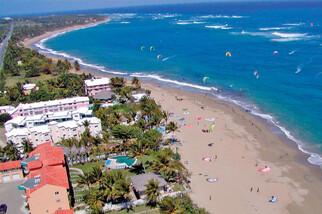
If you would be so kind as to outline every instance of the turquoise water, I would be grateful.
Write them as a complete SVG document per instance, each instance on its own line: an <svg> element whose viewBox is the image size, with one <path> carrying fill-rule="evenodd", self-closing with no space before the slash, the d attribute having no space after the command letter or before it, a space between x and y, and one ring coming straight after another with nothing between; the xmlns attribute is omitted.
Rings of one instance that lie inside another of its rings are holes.
<svg viewBox="0 0 322 214"><path fill-rule="evenodd" d="M128 166L132 166L135 162L135 159L131 158L127 156L115 156L117 157L113 157L112 159L116 159L116 162L119 163L124 163L128 165Z"/></svg>
<svg viewBox="0 0 322 214"><path fill-rule="evenodd" d="M109 23L60 35L46 41L38 46L45 52L62 55L66 57L82 59L83 64L108 72L120 72L128 76L137 76L150 80L155 80L178 87L191 88L211 93L215 96L237 103L257 115L280 127L280 131L299 144L301 150L314 154L308 159L312 163L322 165L322 161L317 154L322 154L322 26L322 6L320 2L313 6L308 4L275 4L271 6L264 4L201 4L181 6L176 5L159 8L154 7L146 8L127 9L118 14L110 14L111 19ZM225 56L227 51L231 52L232 57Z"/></svg>

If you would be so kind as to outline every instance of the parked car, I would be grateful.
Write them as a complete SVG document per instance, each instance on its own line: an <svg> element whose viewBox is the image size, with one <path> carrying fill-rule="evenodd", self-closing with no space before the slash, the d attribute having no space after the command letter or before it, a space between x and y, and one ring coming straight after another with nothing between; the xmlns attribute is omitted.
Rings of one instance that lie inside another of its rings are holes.
<svg viewBox="0 0 322 214"><path fill-rule="evenodd" d="M0 214L6 214L7 212L7 205L5 204L1 204L0 207Z"/></svg>

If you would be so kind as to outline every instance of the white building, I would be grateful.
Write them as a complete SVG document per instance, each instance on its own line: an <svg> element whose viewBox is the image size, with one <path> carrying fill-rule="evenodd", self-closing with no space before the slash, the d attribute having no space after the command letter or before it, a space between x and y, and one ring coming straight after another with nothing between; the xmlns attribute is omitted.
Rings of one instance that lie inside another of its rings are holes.
<svg viewBox="0 0 322 214"><path fill-rule="evenodd" d="M24 95L28 95L34 90L38 90L38 88L36 84L32 83L29 83L25 84L22 86Z"/></svg>
<svg viewBox="0 0 322 214"><path fill-rule="evenodd" d="M78 110L72 111L67 111L43 114L44 115L26 116L19 116L14 118L10 120L5 123L6 135L5 133L8 142L12 142L19 150L23 151L23 141L29 141L35 146L47 141L51 141L55 144L63 139L73 138L80 139L81 134L85 131L84 122L88 121L89 125L88 127L92 136L100 136L102 132L101 123L100 119L92 116L92 111L85 108L79 108Z"/></svg>
<svg viewBox="0 0 322 214"><path fill-rule="evenodd" d="M93 96L97 93L103 91L107 91L111 90L110 83L110 79L108 78L100 78L96 79L92 78L94 79L89 79L84 81L85 89L85 93L89 96Z"/></svg>
<svg viewBox="0 0 322 214"><path fill-rule="evenodd" d="M25 104L19 104L11 113L12 118L19 116L29 116L46 114L50 112L55 112L66 111L75 110L82 107L89 107L89 98L87 97L71 97L73 98L69 98L54 100L38 102Z"/></svg>
<svg viewBox="0 0 322 214"><path fill-rule="evenodd" d="M12 106L7 105L9 106L0 106L0 114L6 113L10 114L16 109L14 108L16 107Z"/></svg>

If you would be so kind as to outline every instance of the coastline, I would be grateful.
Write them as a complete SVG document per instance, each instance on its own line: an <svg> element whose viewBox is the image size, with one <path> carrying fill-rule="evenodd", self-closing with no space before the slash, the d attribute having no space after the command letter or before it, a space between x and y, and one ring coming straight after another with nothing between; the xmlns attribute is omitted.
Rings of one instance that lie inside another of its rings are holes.
<svg viewBox="0 0 322 214"><path fill-rule="evenodd" d="M322 207L319 200L322 196L322 171L317 167L310 165L306 160L306 155L299 151L296 145L283 138L274 134L268 124L256 117L246 112L238 106L215 98L203 93L195 93L172 88L164 87L160 84L148 82L143 82L143 86L151 90L154 98L161 104L163 108L185 118L187 126L183 126L177 134L182 143L178 148L184 163L191 173L192 198L199 206L204 207L211 212L228 213L314 213ZM101 23L91 23L87 25L75 26L57 30L24 41L25 46L31 48L40 41L58 34L96 25ZM215 132L208 134L202 133L201 129L208 125L207 121L196 122L195 118L198 114L204 118L211 117L215 118ZM107 73L93 69L81 70L98 76L112 76ZM258 173L257 167L265 165L269 166L273 170L267 174ZM214 162L208 163L202 160L204 155L219 156ZM280 201L276 204L267 203L271 195L278 195ZM213 184L205 182L208 176L219 178L218 182ZM249 191L253 184L255 189L260 187L260 194ZM187 108L191 114L184 116L182 108ZM207 147L208 142L215 143L214 147ZM182 97L184 101L179 101L174 97ZM229 203L235 205L229 207ZM201 110L201 106L206 107Z"/></svg>

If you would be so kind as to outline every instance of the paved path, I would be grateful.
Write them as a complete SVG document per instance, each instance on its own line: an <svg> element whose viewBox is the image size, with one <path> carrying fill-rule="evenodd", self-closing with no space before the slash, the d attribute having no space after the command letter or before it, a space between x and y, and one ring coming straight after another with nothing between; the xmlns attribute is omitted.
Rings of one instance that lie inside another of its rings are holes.
<svg viewBox="0 0 322 214"><path fill-rule="evenodd" d="M73 168L71 167L69 168L70 172L74 171L75 173L75 171L79 173L80 175L84 175L83 171L82 170L78 168Z"/></svg>
<svg viewBox="0 0 322 214"><path fill-rule="evenodd" d="M18 181L20 182L14 182L2 184L0 184L0 204L6 203L4 204L6 204L8 208L7 213L10 214L21 214L26 213L26 211L23 207L25 199L23 197L22 191L18 190L17 186L22 183L24 182L22 181Z"/></svg>
<svg viewBox="0 0 322 214"><path fill-rule="evenodd" d="M9 32L8 32L6 37L0 45L0 67L1 67L3 62L6 48L11 37L13 32L13 24L11 21L10 28Z"/></svg>

